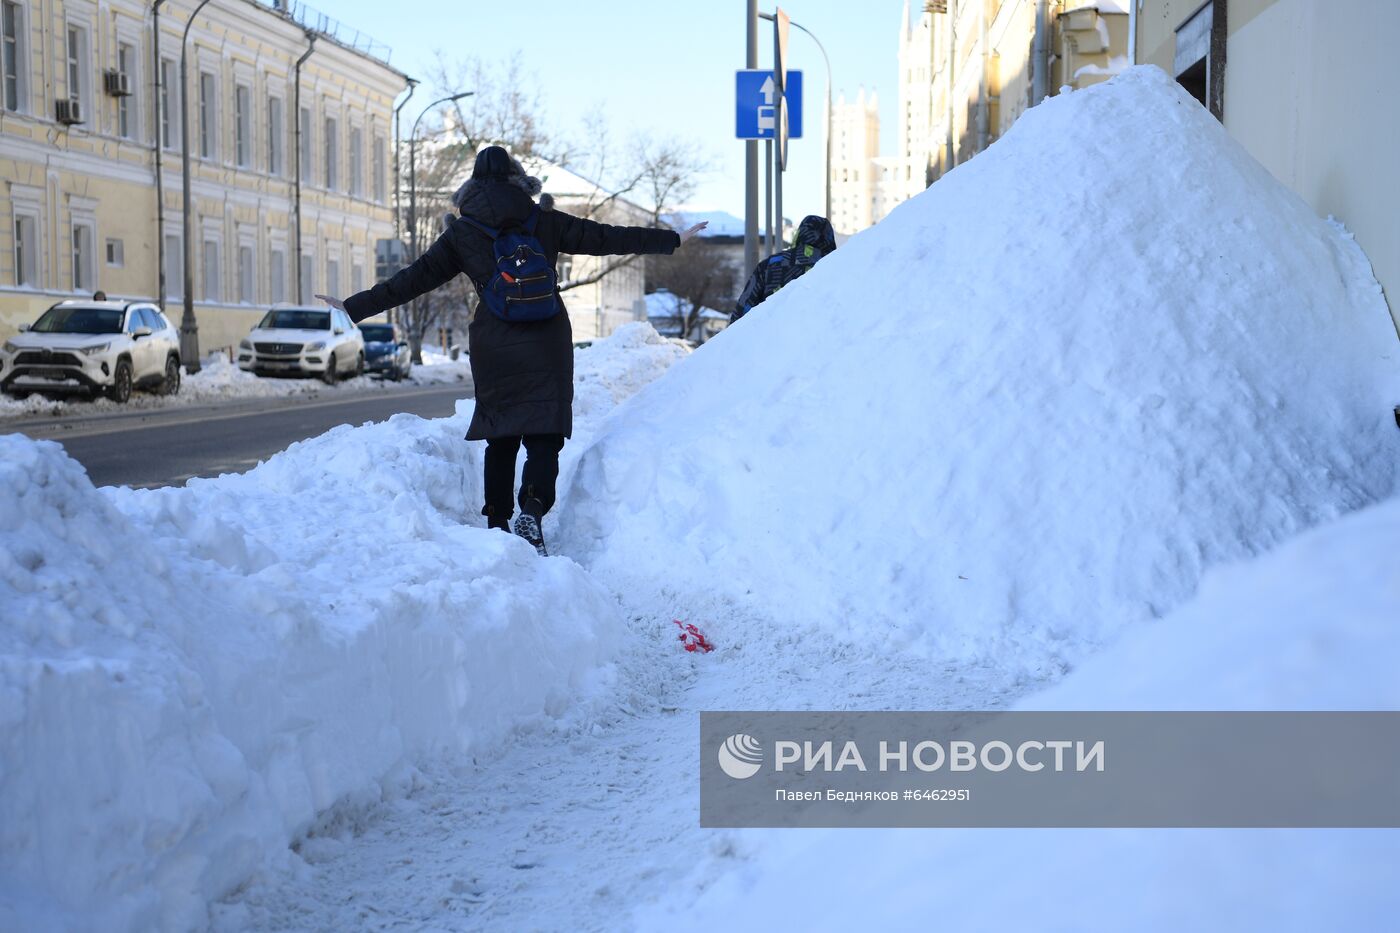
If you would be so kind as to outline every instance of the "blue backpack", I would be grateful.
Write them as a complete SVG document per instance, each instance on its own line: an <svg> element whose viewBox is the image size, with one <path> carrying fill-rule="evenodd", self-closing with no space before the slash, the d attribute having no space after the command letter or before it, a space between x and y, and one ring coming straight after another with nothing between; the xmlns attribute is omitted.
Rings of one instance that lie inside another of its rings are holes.
<svg viewBox="0 0 1400 933"><path fill-rule="evenodd" d="M460 218L493 239L496 273L481 291L483 302L496 317L509 322L534 322L552 318L559 310L556 269L547 259L544 249L534 234L539 216L539 208L535 207L521 225L513 223L500 230L492 229L465 215Z"/></svg>

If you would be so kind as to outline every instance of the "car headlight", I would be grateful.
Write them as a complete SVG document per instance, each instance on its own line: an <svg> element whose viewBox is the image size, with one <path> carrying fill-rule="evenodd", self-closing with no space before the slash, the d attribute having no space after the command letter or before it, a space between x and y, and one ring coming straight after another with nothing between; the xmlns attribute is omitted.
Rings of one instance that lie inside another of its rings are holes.
<svg viewBox="0 0 1400 933"><path fill-rule="evenodd" d="M3 345L4 352L11 354L17 353L19 349L17 345L10 341L6 341Z"/></svg>
<svg viewBox="0 0 1400 933"><path fill-rule="evenodd" d="M87 356L93 356L108 351L111 346L111 342L101 344L89 347L82 348L78 351Z"/></svg>
<svg viewBox="0 0 1400 933"><path fill-rule="evenodd" d="M326 345L324 341L309 344L304 348L308 351L319 351L325 349Z"/></svg>
<svg viewBox="0 0 1400 933"><path fill-rule="evenodd" d="M252 346L251 342L247 338L241 340L239 346L240 350L251 350Z"/></svg>

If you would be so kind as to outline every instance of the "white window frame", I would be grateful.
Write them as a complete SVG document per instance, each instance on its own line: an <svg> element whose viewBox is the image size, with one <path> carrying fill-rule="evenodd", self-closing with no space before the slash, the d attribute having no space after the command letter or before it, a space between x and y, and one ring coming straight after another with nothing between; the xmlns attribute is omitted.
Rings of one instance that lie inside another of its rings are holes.
<svg viewBox="0 0 1400 933"><path fill-rule="evenodd" d="M71 291L81 294L89 295L97 290L97 275L95 249L98 241L96 219L91 213L75 214L70 221L70 230L69 243L71 251ZM86 247L84 254L80 256L80 244Z"/></svg>
<svg viewBox="0 0 1400 933"><path fill-rule="evenodd" d="M127 76L131 94L117 98L117 117L116 132L118 136L131 141L142 140L142 44L138 37L122 29L117 36L117 55L116 60L118 72ZM123 69L122 50L129 51L129 59ZM125 132L122 126L123 118L126 123Z"/></svg>
<svg viewBox="0 0 1400 933"><path fill-rule="evenodd" d="M6 9L14 12L14 36L6 37L0 29L0 110L24 114L30 112L29 89L29 48L28 37L29 15L28 4L17 0L3 0L0 17ZM12 108L9 92L11 74L15 93Z"/></svg>
<svg viewBox="0 0 1400 933"><path fill-rule="evenodd" d="M363 127L352 122L349 130L348 141L348 155L347 162L348 174L346 192L355 198L363 198L364 192L364 132Z"/></svg>
<svg viewBox="0 0 1400 933"><path fill-rule="evenodd" d="M273 176L281 177L288 173L285 156L286 120L286 107L282 96L270 93L267 97L267 127L268 135L267 158L267 173Z"/></svg>
<svg viewBox="0 0 1400 933"><path fill-rule="evenodd" d="M327 113L323 118L324 154L323 152L324 186L329 191L336 191L340 180L339 151L340 121L338 117Z"/></svg>
<svg viewBox="0 0 1400 933"><path fill-rule="evenodd" d="M302 273L301 292L297 297L297 303L304 305L311 304L318 290L315 277L316 267L316 252L314 247L308 249L304 247L301 252L301 269ZM290 285L295 286L295 280Z"/></svg>
<svg viewBox="0 0 1400 933"><path fill-rule="evenodd" d="M217 160L219 155L219 122L218 77L216 72L200 68L197 78L197 89L198 120L197 127L198 157L210 161ZM207 89L205 82L207 78L210 83Z"/></svg>
<svg viewBox="0 0 1400 933"><path fill-rule="evenodd" d="M238 250L237 272L238 276L238 303L248 305L257 304L257 275L256 248L254 242L250 239L244 240L240 239Z"/></svg>
<svg viewBox="0 0 1400 933"><path fill-rule="evenodd" d="M68 98L78 101L84 118L84 123L89 126L93 125L95 115L92 109L92 55L91 32L88 24L70 18L65 22L64 43L64 64L65 86ZM73 33L78 35L78 48L74 50Z"/></svg>
<svg viewBox="0 0 1400 933"><path fill-rule="evenodd" d="M184 259L182 234L176 232L166 232L165 238L166 292L167 299L184 300ZM167 231L178 228L178 221L168 217L166 227Z"/></svg>
<svg viewBox="0 0 1400 933"><path fill-rule="evenodd" d="M250 85L241 82L235 84L233 97L234 111L234 162L238 168L251 168L253 160L253 138L252 89Z"/></svg>
<svg viewBox="0 0 1400 933"><path fill-rule="evenodd" d="M333 248L329 248L326 253L325 264L326 265L324 282L326 290L325 294L340 297L341 285L339 277L340 273L340 252Z"/></svg>
<svg viewBox="0 0 1400 933"><path fill-rule="evenodd" d="M206 228L202 233L199 255L200 269L200 301L209 304L222 304L224 292L223 285L222 238L216 230ZM211 245L213 249L214 266L212 277L210 273L209 262ZM211 278L213 287L211 292Z"/></svg>
<svg viewBox="0 0 1400 933"><path fill-rule="evenodd" d="M157 119L162 148L171 151L181 148L180 131L180 96L182 89L180 84L178 62L173 58L161 57L161 90L159 108Z"/></svg>
<svg viewBox="0 0 1400 933"><path fill-rule="evenodd" d="M41 243L41 218L37 209L15 207L12 213L14 287L39 289L40 281L42 248ZM22 229L27 228L28 236L22 236Z"/></svg>
<svg viewBox="0 0 1400 933"><path fill-rule="evenodd" d="M287 261L287 251L284 244L273 243L269 248L269 303L273 305L287 301L288 266Z"/></svg>
<svg viewBox="0 0 1400 933"><path fill-rule="evenodd" d="M104 261L107 267L114 268L124 268L124 240L117 237L107 237L104 242Z"/></svg>
<svg viewBox="0 0 1400 933"><path fill-rule="evenodd" d="M314 108L310 106L301 106L297 115L297 125L299 134L300 180L303 185L311 184L315 174L314 169L314 159L315 153L314 140L315 136L314 127L315 119Z"/></svg>
<svg viewBox="0 0 1400 933"><path fill-rule="evenodd" d="M373 200L377 203L382 204L386 203L387 189L386 181L387 175L387 141L382 133L374 132L373 137L372 173L372 189Z"/></svg>

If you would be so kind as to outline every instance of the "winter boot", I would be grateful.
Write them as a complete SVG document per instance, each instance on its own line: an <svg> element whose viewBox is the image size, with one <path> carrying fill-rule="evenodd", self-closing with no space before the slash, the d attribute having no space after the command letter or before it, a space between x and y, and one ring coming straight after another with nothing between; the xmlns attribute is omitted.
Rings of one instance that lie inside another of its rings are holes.
<svg viewBox="0 0 1400 933"><path fill-rule="evenodd" d="M484 511L488 519L488 528L505 531L509 533L511 531L509 515L501 516L497 514L494 509L488 506Z"/></svg>
<svg viewBox="0 0 1400 933"><path fill-rule="evenodd" d="M521 514L515 518L514 532L532 545L542 557L548 555L542 532L542 523L543 505L538 499L525 499L522 503Z"/></svg>

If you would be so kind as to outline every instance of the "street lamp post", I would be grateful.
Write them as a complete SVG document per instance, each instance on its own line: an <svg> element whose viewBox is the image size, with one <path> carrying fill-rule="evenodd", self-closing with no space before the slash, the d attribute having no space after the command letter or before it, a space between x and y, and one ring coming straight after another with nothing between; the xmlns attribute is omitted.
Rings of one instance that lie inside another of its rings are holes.
<svg viewBox="0 0 1400 933"><path fill-rule="evenodd" d="M420 82L412 78L407 78L408 93L400 103L395 107L393 116L394 122L393 130L395 138L394 167L394 211L395 239L402 239L402 229L401 188L399 182L401 175L401 153L400 112L413 96Z"/></svg>
<svg viewBox="0 0 1400 933"><path fill-rule="evenodd" d="M188 373L197 373L200 368L197 324L193 307L193 273L192 240L193 215L192 208L189 123L188 36L197 15L211 0L201 0L189 16L182 36L180 73L181 89L181 108L183 219L183 310L181 324L181 359Z"/></svg>
<svg viewBox="0 0 1400 933"><path fill-rule="evenodd" d="M413 124L410 136L410 164L409 168L410 180L409 228L412 243L413 259L419 258L419 240L416 207L416 151L417 131L422 118L435 107L447 103L451 103L472 95L474 91L465 91L438 99L425 107Z"/></svg>
<svg viewBox="0 0 1400 933"><path fill-rule="evenodd" d="M823 57L827 73L826 90L825 172L825 216L830 220L832 208L831 167L832 145L832 73L829 58L824 47L813 33L795 21L789 21L790 26L808 35L817 46ZM760 17L771 22L775 20L775 14L759 13Z"/></svg>

